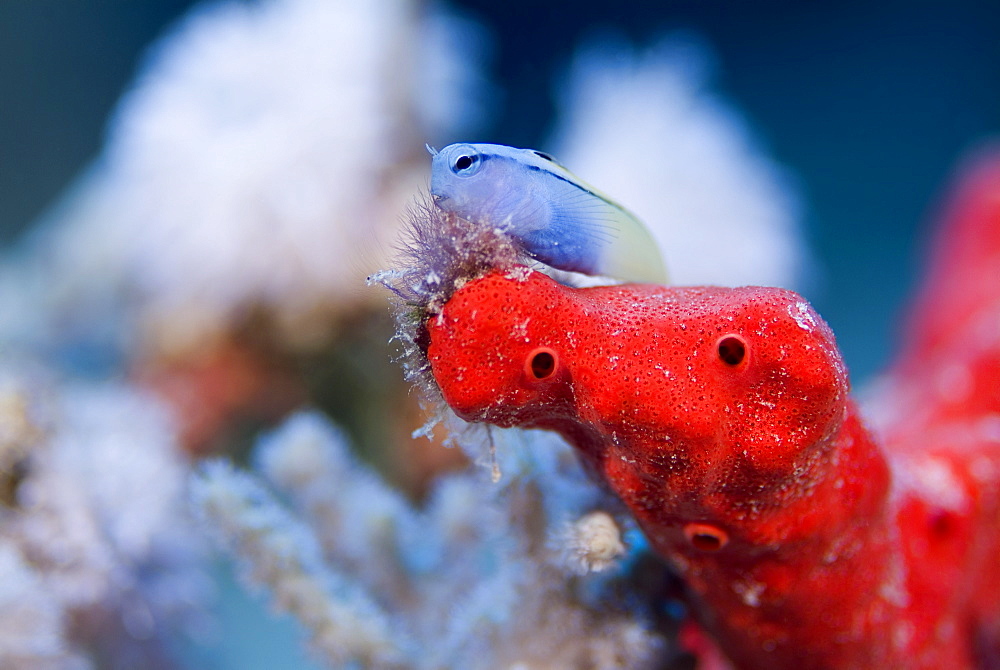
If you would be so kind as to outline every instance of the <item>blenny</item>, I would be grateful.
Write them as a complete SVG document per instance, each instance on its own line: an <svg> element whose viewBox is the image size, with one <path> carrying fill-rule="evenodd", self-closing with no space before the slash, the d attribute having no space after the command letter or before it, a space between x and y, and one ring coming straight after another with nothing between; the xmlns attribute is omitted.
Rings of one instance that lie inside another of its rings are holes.
<svg viewBox="0 0 1000 670"><path fill-rule="evenodd" d="M557 269L593 275L605 275L629 281L666 282L667 276L656 243L642 222L618 203L577 177L547 153L493 144L452 144L438 152L433 150L430 192L437 207L478 225L496 228L511 237L526 255Z"/></svg>

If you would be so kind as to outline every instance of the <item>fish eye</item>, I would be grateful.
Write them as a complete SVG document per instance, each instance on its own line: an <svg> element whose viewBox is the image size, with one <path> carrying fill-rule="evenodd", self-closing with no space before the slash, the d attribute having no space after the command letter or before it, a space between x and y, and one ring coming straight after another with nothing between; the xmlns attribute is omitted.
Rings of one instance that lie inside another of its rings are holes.
<svg viewBox="0 0 1000 670"><path fill-rule="evenodd" d="M465 177L476 173L482 162L480 153L471 147L467 147L467 150L455 157L451 164L451 169L454 174Z"/></svg>
<svg viewBox="0 0 1000 670"><path fill-rule="evenodd" d="M721 337L717 344L717 350L719 358L727 365L733 367L739 366L745 359L747 351L747 345L744 339L738 335L732 334Z"/></svg>
<svg viewBox="0 0 1000 670"><path fill-rule="evenodd" d="M525 371L528 377L535 380L540 381L551 379L556 373L558 366L558 356L556 352L550 348L546 347L539 347L532 351L527 358L525 362Z"/></svg>

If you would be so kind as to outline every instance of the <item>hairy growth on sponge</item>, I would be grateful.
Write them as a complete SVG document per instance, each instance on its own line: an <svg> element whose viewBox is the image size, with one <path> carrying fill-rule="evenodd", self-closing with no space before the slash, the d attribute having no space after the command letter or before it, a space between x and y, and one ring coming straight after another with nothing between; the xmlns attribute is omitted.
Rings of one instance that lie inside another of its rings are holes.
<svg viewBox="0 0 1000 670"><path fill-rule="evenodd" d="M426 355L426 326L428 319L439 315L443 306L455 292L470 281L492 272L521 272L525 263L531 262L501 230L473 223L437 208L428 198L408 210L404 239L398 248L397 268L380 272L369 278L369 284L379 283L395 294L396 339L401 343L402 351L400 358L407 380L413 382L431 402L440 402L440 392L431 374Z"/></svg>

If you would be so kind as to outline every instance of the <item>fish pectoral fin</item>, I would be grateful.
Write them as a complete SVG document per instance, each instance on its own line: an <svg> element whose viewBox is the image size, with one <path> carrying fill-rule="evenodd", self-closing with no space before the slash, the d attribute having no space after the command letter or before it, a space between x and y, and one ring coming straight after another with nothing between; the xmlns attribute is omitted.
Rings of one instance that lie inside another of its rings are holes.
<svg viewBox="0 0 1000 670"><path fill-rule="evenodd" d="M658 246L651 233L642 222L626 211L620 210L620 215L615 218L620 222L619 233L605 248L601 261L601 274L623 279L630 282L664 284L668 282L668 274Z"/></svg>
<svg viewBox="0 0 1000 670"><path fill-rule="evenodd" d="M552 235L554 239L565 240L579 255L581 268L563 268L594 275L610 276L630 282L667 283L667 274L657 243L646 226L633 215L616 204L590 192L575 189L560 198L551 218Z"/></svg>

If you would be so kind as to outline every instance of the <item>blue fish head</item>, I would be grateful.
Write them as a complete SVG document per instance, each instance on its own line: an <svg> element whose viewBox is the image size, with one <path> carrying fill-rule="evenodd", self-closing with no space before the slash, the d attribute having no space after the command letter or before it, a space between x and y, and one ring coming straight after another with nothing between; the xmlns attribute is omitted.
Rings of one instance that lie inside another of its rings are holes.
<svg viewBox="0 0 1000 670"><path fill-rule="evenodd" d="M489 160L490 156L472 144L452 144L439 151L432 159L432 169L430 190L437 207L479 224L491 217L493 206L502 198L506 180L498 178L493 172L498 168L497 161Z"/></svg>

